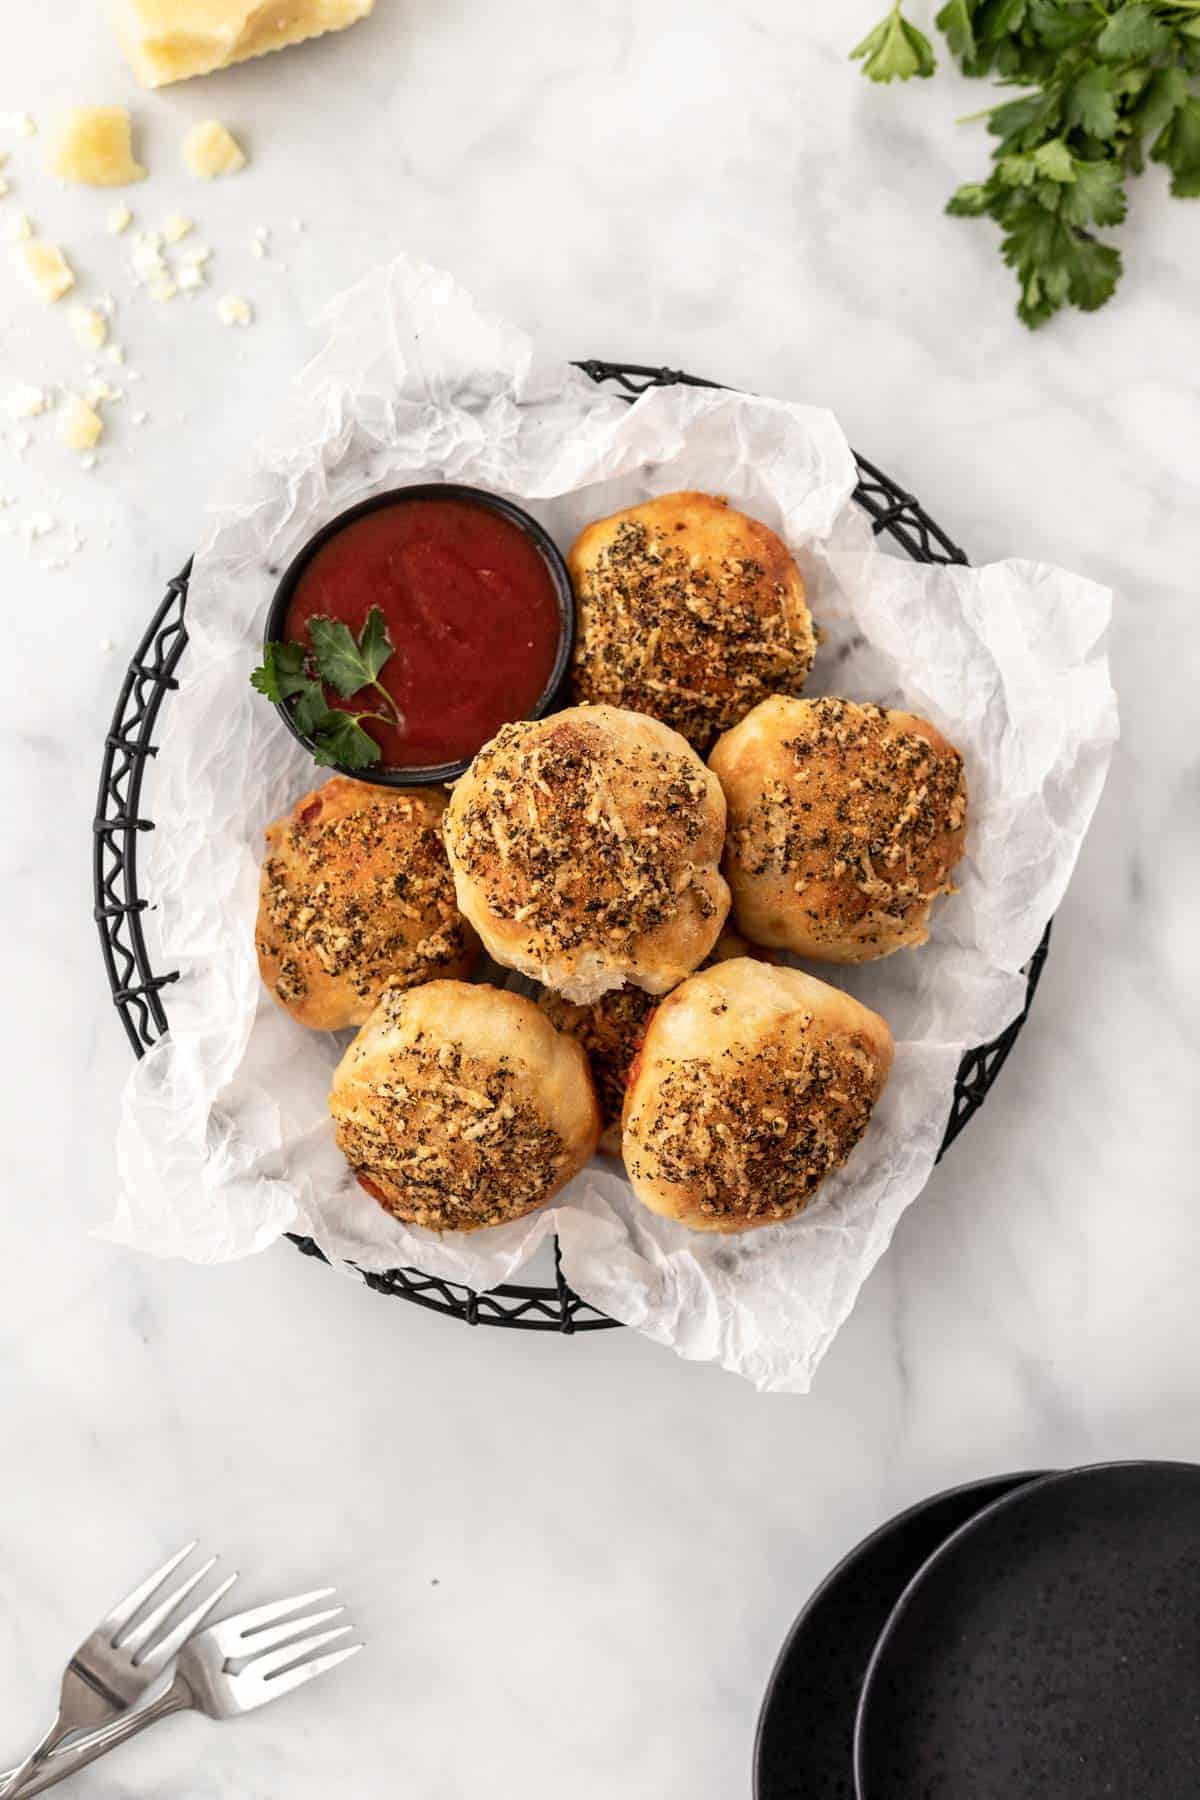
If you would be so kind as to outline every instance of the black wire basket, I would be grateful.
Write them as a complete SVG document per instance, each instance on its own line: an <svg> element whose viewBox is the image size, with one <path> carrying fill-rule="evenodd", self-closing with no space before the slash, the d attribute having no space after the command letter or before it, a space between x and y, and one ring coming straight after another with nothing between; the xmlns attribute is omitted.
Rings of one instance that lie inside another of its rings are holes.
<svg viewBox="0 0 1200 1800"><path fill-rule="evenodd" d="M185 619L190 564L168 586L125 673L105 744L93 832L94 913L112 996L135 1056L142 1057L169 1029L163 994L178 977L178 971L156 972L151 963L141 918L151 903L138 887L138 838L155 827L140 805L147 764L158 752L153 738L164 699L178 684L176 672L187 643ZM484 1293L406 1267L376 1274L350 1266L368 1287L472 1324L571 1334L610 1328L618 1324L573 1292L562 1274L557 1242L554 1247L555 1285L504 1284ZM854 498L870 517L875 534L886 533L915 561L966 564L966 555L927 514L916 499L861 456L856 456L859 478ZM1049 925L1026 970L1026 998L1021 1014L994 1041L965 1053L958 1070L939 1160L984 1102L1028 1016L1049 946ZM676 385L715 387L721 385L675 370L589 360L577 365L595 382L617 385L631 400L649 388ZM304 1253L326 1260L312 1239L294 1236L291 1241Z"/></svg>

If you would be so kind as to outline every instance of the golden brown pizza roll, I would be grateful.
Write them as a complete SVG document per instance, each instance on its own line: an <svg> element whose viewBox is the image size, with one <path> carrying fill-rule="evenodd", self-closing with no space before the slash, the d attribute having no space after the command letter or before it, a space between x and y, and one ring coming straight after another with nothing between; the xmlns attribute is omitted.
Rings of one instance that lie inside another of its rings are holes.
<svg viewBox="0 0 1200 1800"><path fill-rule="evenodd" d="M732 888L735 924L755 941L823 961L858 964L925 941L932 901L953 890L951 876L965 845L967 798L962 756L931 723L912 714L833 698L801 700L776 695L764 701L718 741L709 760L724 789L730 812L724 869Z"/></svg>
<svg viewBox="0 0 1200 1800"><path fill-rule="evenodd" d="M653 993L666 992L708 955L726 918L730 896L718 868L725 827L725 807L719 783L680 736L656 720L608 706L572 708L545 719L507 725L482 749L455 788L443 825L460 908L496 960L575 1000L588 1001L627 982Z"/></svg>
<svg viewBox="0 0 1200 1800"><path fill-rule="evenodd" d="M735 1232L784 1220L803 1210L825 1176L843 1165L863 1134L892 1066L893 1046L887 1023L844 993L794 969L737 958L691 976L657 1006L635 1065L623 1109L623 1157L635 1194L649 1209L702 1231Z"/></svg>
<svg viewBox="0 0 1200 1800"><path fill-rule="evenodd" d="M610 991L591 1003L579 1004L547 990L537 1002L558 1029L577 1039L587 1054L603 1118L600 1148L610 1155L620 1155L620 1125L628 1077L659 998L635 987ZM706 965L748 955L774 962L776 953L754 948L728 927L722 931Z"/></svg>
<svg viewBox="0 0 1200 1800"><path fill-rule="evenodd" d="M385 985L411 986L435 977L466 976L478 955L478 939L459 913L440 829L447 798L436 789L416 788L395 792L340 776L300 798L290 813L267 828L255 943L262 979L278 1003L303 1025L328 1031L363 1023Z"/></svg>
<svg viewBox="0 0 1200 1800"><path fill-rule="evenodd" d="M398 1219L439 1231L468 1231L517 1219L542 1205L584 1166L596 1148L601 1121L586 1058L578 1043L558 1033L530 999L483 984L438 980L407 991L388 989L335 1071L329 1102L339 1146L363 1187Z"/></svg>
<svg viewBox="0 0 1200 1800"><path fill-rule="evenodd" d="M682 492L663 496L588 525L570 550L567 560L578 602L578 629L571 675L573 699L603 702L647 713L666 722L702 750L768 693L801 690L812 664L816 640L799 570L783 542L766 526L705 492Z"/></svg>

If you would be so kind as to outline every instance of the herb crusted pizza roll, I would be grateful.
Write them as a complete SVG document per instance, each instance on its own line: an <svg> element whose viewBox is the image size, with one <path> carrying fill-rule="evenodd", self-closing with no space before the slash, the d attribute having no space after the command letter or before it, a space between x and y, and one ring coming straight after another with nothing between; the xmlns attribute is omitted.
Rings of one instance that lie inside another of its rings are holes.
<svg viewBox="0 0 1200 1800"><path fill-rule="evenodd" d="M846 994L795 969L742 958L720 964L687 978L655 1011L633 1071L624 1106L622 1153L635 1194L646 1207L699 1231L738 1232L788 1219L803 1209L826 1176L843 1165L863 1136L894 1059L891 1034L885 1021Z"/></svg>
<svg viewBox="0 0 1200 1800"><path fill-rule="evenodd" d="M478 939L459 913L441 835L446 796L431 787L392 791L339 776L298 800L291 812L268 827L255 937L261 976L276 1002L303 1025L327 1031L363 1023L385 986L408 987L436 977L466 976L478 956Z"/></svg>
<svg viewBox="0 0 1200 1800"><path fill-rule="evenodd" d="M587 1002L627 982L654 994L666 992L708 956L726 919L730 896L718 868L725 827L725 805L719 783L679 735L653 718L607 706L571 708L547 718L507 725L482 749L455 788L443 824L459 907L497 961L576 1001Z"/></svg>
<svg viewBox="0 0 1200 1800"><path fill-rule="evenodd" d="M910 713L833 698L802 700L776 695L764 701L718 741L709 760L725 791L730 819L723 867L732 888L736 927L757 942L821 961L849 964L872 960L927 940L931 907L938 896L953 892L952 873L966 846L967 795L962 756L931 723Z"/></svg>
<svg viewBox="0 0 1200 1800"><path fill-rule="evenodd" d="M668 723L702 751L768 693L801 690L813 662L816 639L799 570L785 544L766 526L706 492L677 492L632 507L587 526L566 559L577 597L579 623L571 676L573 698L639 710Z"/></svg>
<svg viewBox="0 0 1200 1800"><path fill-rule="evenodd" d="M363 1187L396 1218L435 1230L467 1231L515 1220L542 1205L585 1165L596 1147L601 1122L586 1058L578 1043L556 1031L530 999L487 985L438 980L408 991L388 990L335 1071L329 1103L339 1145Z"/></svg>

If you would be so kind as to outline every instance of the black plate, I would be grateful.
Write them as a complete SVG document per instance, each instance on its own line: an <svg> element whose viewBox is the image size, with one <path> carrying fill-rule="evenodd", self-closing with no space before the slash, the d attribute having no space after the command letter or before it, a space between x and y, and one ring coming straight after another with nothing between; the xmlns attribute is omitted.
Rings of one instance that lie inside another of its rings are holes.
<svg viewBox="0 0 1200 1800"><path fill-rule="evenodd" d="M879 1634L901 1592L935 1549L953 1532L995 1500L1038 1477L1028 1472L992 1478L935 1495L886 1523L852 1550L818 1589L794 1623L777 1660L760 1713L755 1750L755 1793L758 1800L853 1800L852 1750L855 1714L864 1675Z"/></svg>
<svg viewBox="0 0 1200 1800"><path fill-rule="evenodd" d="M859 1701L854 1768L861 1800L1195 1800L1200 1793L1200 1466L1162 1463L1110 1464L1052 1476L999 1500L950 1536L910 1584L881 1637Z"/></svg>

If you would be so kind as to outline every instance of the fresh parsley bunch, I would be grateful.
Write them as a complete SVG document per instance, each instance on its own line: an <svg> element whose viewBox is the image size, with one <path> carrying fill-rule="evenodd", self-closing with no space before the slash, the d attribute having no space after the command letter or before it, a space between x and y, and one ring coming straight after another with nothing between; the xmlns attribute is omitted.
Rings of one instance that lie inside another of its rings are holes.
<svg viewBox="0 0 1200 1800"><path fill-rule="evenodd" d="M263 663L250 674L251 685L273 703L289 703L297 729L311 742L317 765L361 769L380 761L381 747L361 723L366 719L401 726L404 721L394 701L377 677L394 650L381 609L372 606L358 639L345 624L319 615L308 620L310 648L296 641L266 643ZM376 692L372 710L352 712L329 705L325 692L326 683L345 699L369 688Z"/></svg>
<svg viewBox="0 0 1200 1800"><path fill-rule="evenodd" d="M953 216L993 218L1003 231L1002 253L1019 282L1018 316L1030 327L1040 326L1066 303L1094 311L1110 298L1123 270L1120 251L1097 237L1095 229L1119 225L1127 213L1126 177L1143 171L1147 157L1168 167L1174 196L1200 197L1200 0L946 0L935 20L967 76L996 76L1002 85L1027 91L986 111L988 130L998 139L988 179L959 188L946 207ZM853 51L868 78L881 82L931 76L937 63L931 41L903 15L902 0L895 0L889 13Z"/></svg>

